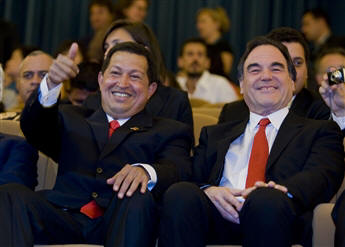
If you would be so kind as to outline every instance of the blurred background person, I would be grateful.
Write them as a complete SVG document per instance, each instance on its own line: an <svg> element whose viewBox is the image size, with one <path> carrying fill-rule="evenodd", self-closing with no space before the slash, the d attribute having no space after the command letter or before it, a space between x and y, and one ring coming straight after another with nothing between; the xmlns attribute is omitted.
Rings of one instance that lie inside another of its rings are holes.
<svg viewBox="0 0 345 247"><path fill-rule="evenodd" d="M117 0L115 4L114 9L115 18L116 20L121 19L126 19L133 22L142 22L145 20L150 3L150 1L148 0Z"/></svg>
<svg viewBox="0 0 345 247"><path fill-rule="evenodd" d="M18 104L18 96L17 83L19 75L19 69L20 65L25 57L32 52L39 49L38 47L29 45L21 45L14 49L9 60L6 62L4 70L5 74L4 83L4 90L3 95L4 111L8 110L14 107Z"/></svg>
<svg viewBox="0 0 345 247"><path fill-rule="evenodd" d="M187 91L190 98L201 99L213 104L218 103L226 103L238 100L239 98L239 91L235 85L234 85L224 77L219 75L213 74L208 71L210 64L210 60L208 56L206 43L201 38L189 38L181 46L178 62L179 67L183 69L185 76L180 76L176 78L182 90Z"/></svg>
<svg viewBox="0 0 345 247"><path fill-rule="evenodd" d="M89 20L93 33L92 35L82 39L79 44L81 45L81 49L86 51L89 60L99 62L102 58L102 39L107 29L114 19L114 13L113 4L111 0L91 0L91 1L88 7L89 13Z"/></svg>
<svg viewBox="0 0 345 247"><path fill-rule="evenodd" d="M222 37L225 33L229 31L230 27L230 20L227 15L225 9L221 7L214 8L203 8L198 11L196 21L197 29L201 38L205 41L207 45L207 49L210 59L210 67L209 69L210 73L221 75L229 78L234 58L233 51L228 42Z"/></svg>
<svg viewBox="0 0 345 247"><path fill-rule="evenodd" d="M333 71L337 69L341 69L345 67L345 50L340 47L331 47L327 49L323 49L319 54L315 62L316 80L319 86L320 86L319 91L323 99L328 106L331 110L331 116L334 121L336 121L342 130L345 137L345 82L334 84L330 83L326 75L327 72Z"/></svg>
<svg viewBox="0 0 345 247"><path fill-rule="evenodd" d="M340 37L333 34L332 31L328 14L321 8L313 8L305 11L302 18L302 22L301 29L306 39L310 42L311 60L311 73L315 74L314 68L315 68L314 62L319 53L324 49L332 47L341 47L345 48L345 41L344 37ZM319 88L313 77L312 76L308 81L307 88L317 93Z"/></svg>
<svg viewBox="0 0 345 247"><path fill-rule="evenodd" d="M101 65L97 63L91 62L83 62L78 65L79 71L76 77L70 80L69 87L66 89L67 93L67 97L61 101L61 103L72 104L78 106L82 106L86 98L91 94L97 92L98 88L98 75L101 70Z"/></svg>
<svg viewBox="0 0 345 247"><path fill-rule="evenodd" d="M20 113L24 107L25 103L30 96L33 91L38 87L41 81L46 74L49 68L53 61L53 58L48 54L40 50L36 50L27 55L22 62L19 67L19 75L17 83L17 87L19 92L19 100L16 106L8 110L10 112L0 113L0 119L8 119L19 120Z"/></svg>

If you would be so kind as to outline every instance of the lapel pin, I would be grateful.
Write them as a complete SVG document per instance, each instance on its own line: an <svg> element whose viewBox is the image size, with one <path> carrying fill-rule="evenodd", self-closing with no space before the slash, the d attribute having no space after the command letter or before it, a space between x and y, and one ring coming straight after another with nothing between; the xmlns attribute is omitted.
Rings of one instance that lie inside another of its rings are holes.
<svg viewBox="0 0 345 247"><path fill-rule="evenodd" d="M131 127L130 129L134 131L138 131L140 129L137 127Z"/></svg>

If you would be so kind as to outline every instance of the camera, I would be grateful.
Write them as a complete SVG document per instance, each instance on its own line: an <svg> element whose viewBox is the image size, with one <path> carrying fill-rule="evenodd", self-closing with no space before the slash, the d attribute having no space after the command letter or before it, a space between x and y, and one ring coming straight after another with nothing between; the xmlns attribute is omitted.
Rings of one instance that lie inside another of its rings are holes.
<svg viewBox="0 0 345 247"><path fill-rule="evenodd" d="M328 77L329 86L330 85L331 85L343 83L345 82L345 70L342 66L342 68L327 73Z"/></svg>

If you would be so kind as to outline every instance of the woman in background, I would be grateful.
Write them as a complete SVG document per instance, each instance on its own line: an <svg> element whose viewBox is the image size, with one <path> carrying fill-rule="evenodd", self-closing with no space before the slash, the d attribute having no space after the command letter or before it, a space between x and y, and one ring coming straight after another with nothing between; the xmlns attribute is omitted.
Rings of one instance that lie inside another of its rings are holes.
<svg viewBox="0 0 345 247"><path fill-rule="evenodd" d="M198 11L196 21L197 29L201 38L206 42L208 50L208 54L211 62L209 71L214 74L222 75L228 78L231 71L233 60L233 52L230 46L226 40L222 37L230 28L230 21L225 11L222 7L218 7L214 8L203 8Z"/></svg>

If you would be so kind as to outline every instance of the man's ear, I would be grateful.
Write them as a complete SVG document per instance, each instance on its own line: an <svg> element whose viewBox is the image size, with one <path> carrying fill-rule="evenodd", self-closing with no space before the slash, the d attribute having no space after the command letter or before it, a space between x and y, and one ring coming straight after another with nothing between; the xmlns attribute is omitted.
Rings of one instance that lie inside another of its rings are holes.
<svg viewBox="0 0 345 247"><path fill-rule="evenodd" d="M149 85L148 90L148 99L154 94L156 90L158 85L157 84L156 82L153 82Z"/></svg>
<svg viewBox="0 0 345 247"><path fill-rule="evenodd" d="M103 76L102 72L100 71L98 74L98 83L100 88L101 86L101 85L103 82L104 77Z"/></svg>

